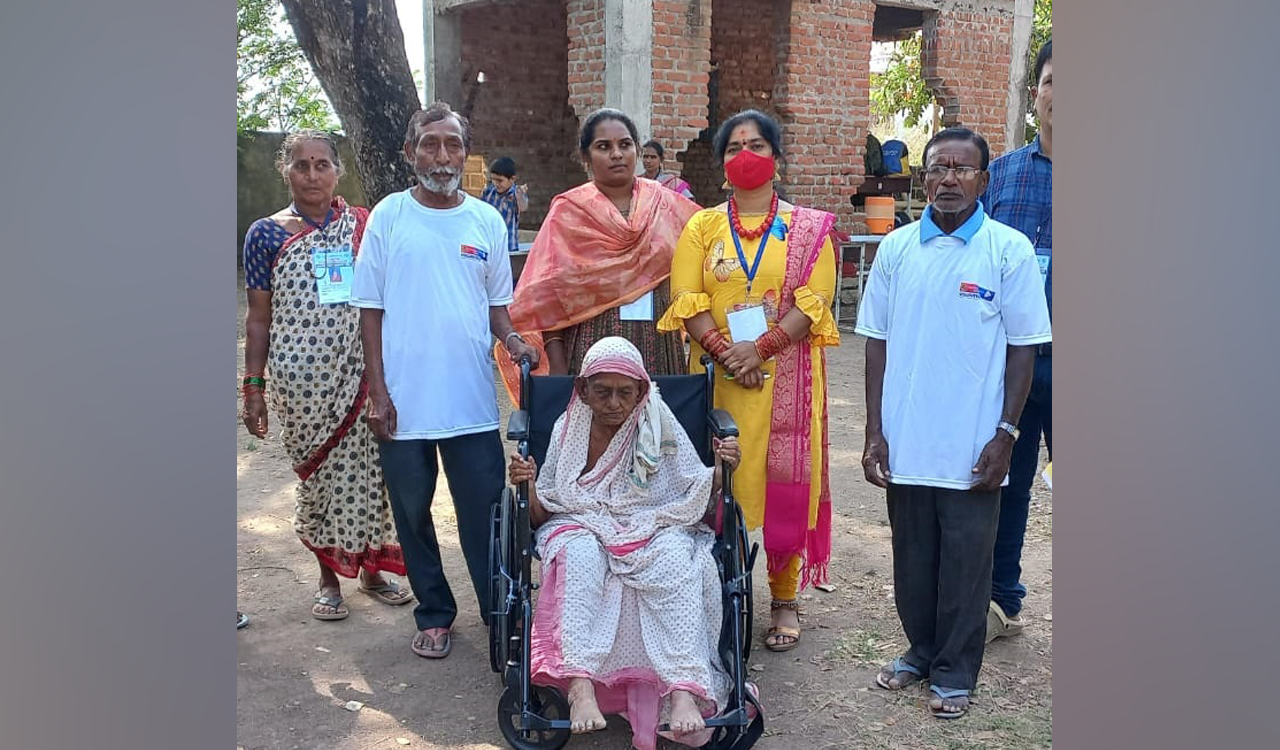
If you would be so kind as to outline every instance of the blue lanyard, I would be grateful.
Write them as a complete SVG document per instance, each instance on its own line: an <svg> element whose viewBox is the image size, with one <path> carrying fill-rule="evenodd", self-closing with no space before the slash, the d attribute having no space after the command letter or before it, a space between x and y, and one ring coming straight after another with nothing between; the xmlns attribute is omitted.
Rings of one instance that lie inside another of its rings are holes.
<svg viewBox="0 0 1280 750"><path fill-rule="evenodd" d="M295 205L291 205L291 211L309 225L317 230L324 230L333 219L334 213L331 207L327 210L323 224L318 224L305 215L298 211Z"/></svg>
<svg viewBox="0 0 1280 750"><path fill-rule="evenodd" d="M765 228L753 263L749 269L747 263L739 237L731 221L730 230L740 264L747 278L747 300L750 301L751 288L764 252L766 245L772 230L772 226Z"/></svg>

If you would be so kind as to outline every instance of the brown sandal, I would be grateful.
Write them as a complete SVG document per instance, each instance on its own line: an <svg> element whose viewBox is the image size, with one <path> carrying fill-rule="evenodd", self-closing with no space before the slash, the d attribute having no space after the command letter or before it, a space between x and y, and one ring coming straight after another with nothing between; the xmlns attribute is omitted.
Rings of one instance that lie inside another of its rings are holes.
<svg viewBox="0 0 1280 750"><path fill-rule="evenodd" d="M788 626L770 626L766 632L764 644L766 649L775 652L786 652L796 647L800 640L801 633L800 629ZM780 609L789 609L795 611L798 619L799 615L798 600L782 600L772 599L770 606L771 612ZM789 638L789 641L769 643L769 637Z"/></svg>

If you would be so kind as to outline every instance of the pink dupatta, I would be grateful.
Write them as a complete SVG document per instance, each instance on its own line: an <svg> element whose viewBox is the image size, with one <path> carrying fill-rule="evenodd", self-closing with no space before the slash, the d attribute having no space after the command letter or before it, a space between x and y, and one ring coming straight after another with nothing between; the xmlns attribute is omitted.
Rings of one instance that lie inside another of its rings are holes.
<svg viewBox="0 0 1280 750"><path fill-rule="evenodd" d="M770 574L784 570L793 557L800 554L802 562L800 588L827 582L831 545L831 508L828 474L828 444L826 399L814 404L814 357L826 373L824 348L812 346L807 337L776 356L765 487L764 544ZM835 216L824 211L795 207L788 238L788 257L777 313L779 320L795 305L795 289L806 285L819 259L824 241L834 228ZM812 498L813 438L812 423L815 409L821 409L821 486L816 498Z"/></svg>

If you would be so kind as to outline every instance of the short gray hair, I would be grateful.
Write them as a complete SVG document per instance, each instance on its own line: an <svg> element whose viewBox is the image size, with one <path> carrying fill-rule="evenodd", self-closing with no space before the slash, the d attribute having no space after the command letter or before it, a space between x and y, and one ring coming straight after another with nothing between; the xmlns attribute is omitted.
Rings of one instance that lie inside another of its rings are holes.
<svg viewBox="0 0 1280 750"><path fill-rule="evenodd" d="M301 129L287 134L284 138L276 157L275 165L281 176L286 178L286 173L293 161L294 149L301 143L312 141L320 141L329 146L331 160L339 177L345 173L340 154L336 137L332 134L324 131L312 129Z"/></svg>

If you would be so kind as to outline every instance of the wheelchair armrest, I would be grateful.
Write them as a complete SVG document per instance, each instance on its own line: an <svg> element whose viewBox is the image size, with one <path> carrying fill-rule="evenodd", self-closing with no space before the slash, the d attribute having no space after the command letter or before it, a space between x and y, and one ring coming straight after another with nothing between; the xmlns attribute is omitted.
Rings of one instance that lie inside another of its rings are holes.
<svg viewBox="0 0 1280 750"><path fill-rule="evenodd" d="M507 432L507 439L511 441L524 441L529 439L530 435L530 417L528 412L523 410L518 410L510 414Z"/></svg>
<svg viewBox="0 0 1280 750"><path fill-rule="evenodd" d="M710 412L709 419L710 427L713 435L717 438L722 439L728 437L736 437L739 435L738 428L734 419L728 412L722 409L714 409Z"/></svg>

